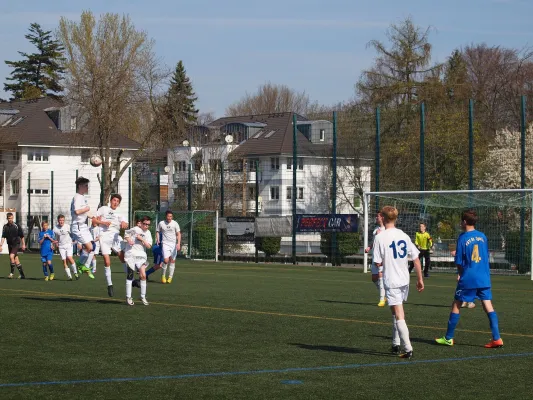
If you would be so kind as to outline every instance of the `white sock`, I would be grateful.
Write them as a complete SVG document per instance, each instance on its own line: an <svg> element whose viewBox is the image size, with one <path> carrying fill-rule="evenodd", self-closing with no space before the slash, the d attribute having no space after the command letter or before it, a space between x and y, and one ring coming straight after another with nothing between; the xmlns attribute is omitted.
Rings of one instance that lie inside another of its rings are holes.
<svg viewBox="0 0 533 400"><path fill-rule="evenodd" d="M91 267L95 268L96 267L96 263L97 263L96 257L93 257L92 261L91 262Z"/></svg>
<svg viewBox="0 0 533 400"><path fill-rule="evenodd" d="M85 265L86 262L89 255L85 250L82 250L79 259L79 263Z"/></svg>
<svg viewBox="0 0 533 400"><path fill-rule="evenodd" d="M162 266L162 277L165 277L166 275L167 268L167 264L163 263Z"/></svg>
<svg viewBox="0 0 533 400"><path fill-rule="evenodd" d="M173 278L174 273L175 269L175 263L171 263L169 266L169 278Z"/></svg>
<svg viewBox="0 0 533 400"><path fill-rule="evenodd" d="M71 268L72 272L72 273L76 274L78 273L76 264L74 264L76 263L72 264L70 268Z"/></svg>
<svg viewBox="0 0 533 400"><path fill-rule="evenodd" d="M393 314L392 318L393 322L392 341L392 345L394 346L398 346L401 344L400 339L399 333L398 331L396 318Z"/></svg>
<svg viewBox="0 0 533 400"><path fill-rule="evenodd" d="M405 351L408 352L413 350L409 337L409 331L407 326L405 320L397 320L396 324L399 334L401 342Z"/></svg>
<svg viewBox="0 0 533 400"><path fill-rule="evenodd" d="M71 273L68 267L68 265L65 269L65 273L66 273L68 278L71 279L72 277Z"/></svg>
<svg viewBox="0 0 533 400"><path fill-rule="evenodd" d="M93 260L95 254L93 250L92 252L89 253L86 261L84 265L88 268L90 268L92 260Z"/></svg>
<svg viewBox="0 0 533 400"><path fill-rule="evenodd" d="M131 298L132 296L132 281L127 279L126 282L126 296L127 298Z"/></svg>
<svg viewBox="0 0 533 400"><path fill-rule="evenodd" d="M111 272L111 268L106 266L104 269L105 275L107 281L107 285L110 286L112 285L112 279Z"/></svg>
<svg viewBox="0 0 533 400"><path fill-rule="evenodd" d="M140 283L141 288L140 289L141 293L141 297L144 298L146 297L147 288L147 284L146 280L141 280Z"/></svg>
<svg viewBox="0 0 533 400"><path fill-rule="evenodd" d="M381 276L378 281L378 287L380 295L380 301L384 301L385 299L385 291L383 282L383 278Z"/></svg>

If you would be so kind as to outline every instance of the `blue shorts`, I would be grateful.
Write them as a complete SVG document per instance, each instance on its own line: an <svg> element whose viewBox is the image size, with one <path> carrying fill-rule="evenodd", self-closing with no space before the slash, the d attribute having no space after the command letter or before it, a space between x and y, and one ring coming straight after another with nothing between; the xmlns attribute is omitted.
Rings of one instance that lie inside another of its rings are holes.
<svg viewBox="0 0 533 400"><path fill-rule="evenodd" d="M49 261L51 262L53 257L53 253L49 253L44 255L42 253L41 256L41 262L44 263L48 262Z"/></svg>
<svg viewBox="0 0 533 400"><path fill-rule="evenodd" d="M477 298L482 301L485 300L492 300L492 294L491 289L489 286L488 288L466 289L458 289L456 290L454 299L459 301L468 302L473 302Z"/></svg>

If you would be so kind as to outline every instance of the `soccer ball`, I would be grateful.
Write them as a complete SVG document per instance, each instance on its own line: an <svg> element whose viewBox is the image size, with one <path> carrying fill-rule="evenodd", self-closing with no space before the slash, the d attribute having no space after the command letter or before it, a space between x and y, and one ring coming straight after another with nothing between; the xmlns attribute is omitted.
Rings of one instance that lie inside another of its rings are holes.
<svg viewBox="0 0 533 400"><path fill-rule="evenodd" d="M94 167L99 167L102 163L102 158L97 154L95 154L91 156L90 160L90 164Z"/></svg>

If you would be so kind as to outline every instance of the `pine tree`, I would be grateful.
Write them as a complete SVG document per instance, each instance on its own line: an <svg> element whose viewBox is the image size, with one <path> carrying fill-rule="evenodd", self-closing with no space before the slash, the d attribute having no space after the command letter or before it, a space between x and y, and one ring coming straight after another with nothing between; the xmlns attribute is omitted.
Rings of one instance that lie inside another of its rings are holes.
<svg viewBox="0 0 533 400"><path fill-rule="evenodd" d="M195 102L197 98L193 90L192 84L188 76L181 60L177 64L175 71L171 80L169 89L167 93L167 117L169 118L172 128L177 132L184 132L190 126L196 124L198 116L198 109L195 108Z"/></svg>
<svg viewBox="0 0 533 400"><path fill-rule="evenodd" d="M14 99L34 98L42 95L57 96L64 90L60 83L63 75L63 69L60 64L63 56L63 48L60 43L52 38L51 31L44 31L38 23L32 23L25 38L37 48L37 52L29 54L22 52L18 53L24 58L20 61L4 61L8 66L14 69L7 80L14 82L4 84L4 91L12 93Z"/></svg>

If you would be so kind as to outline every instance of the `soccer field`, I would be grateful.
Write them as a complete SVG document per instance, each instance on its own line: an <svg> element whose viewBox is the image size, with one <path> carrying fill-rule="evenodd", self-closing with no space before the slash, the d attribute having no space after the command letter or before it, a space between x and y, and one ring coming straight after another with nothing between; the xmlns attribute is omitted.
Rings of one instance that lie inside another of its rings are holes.
<svg viewBox="0 0 533 400"><path fill-rule="evenodd" d="M120 264L114 263L113 279L116 298L108 298L100 257L95 281L84 276L78 281L67 281L55 256L56 281L44 282L38 256L21 255L28 280L11 280L6 278L9 268L7 256L0 256L1 345L0 350L0 399L147 399L311 399L369 398L376 399L408 398L419 399L530 399L533 361L533 283L526 277L493 277L493 294L505 348L487 349L482 347L490 338L488 319L480 306L462 311L454 348L434 345L433 339L444 334L456 280L453 274L435 274L426 281L426 291L416 294L413 272L410 299L405 307L414 353L413 360L404 360L390 354L391 315L389 309L377 307L377 291L370 278L358 269L313 268L288 265L265 265L179 261L174 281L171 285L160 284L157 272L148 284L149 307L139 301L132 307L125 304L125 275ZM134 287L135 300L140 292Z"/></svg>

